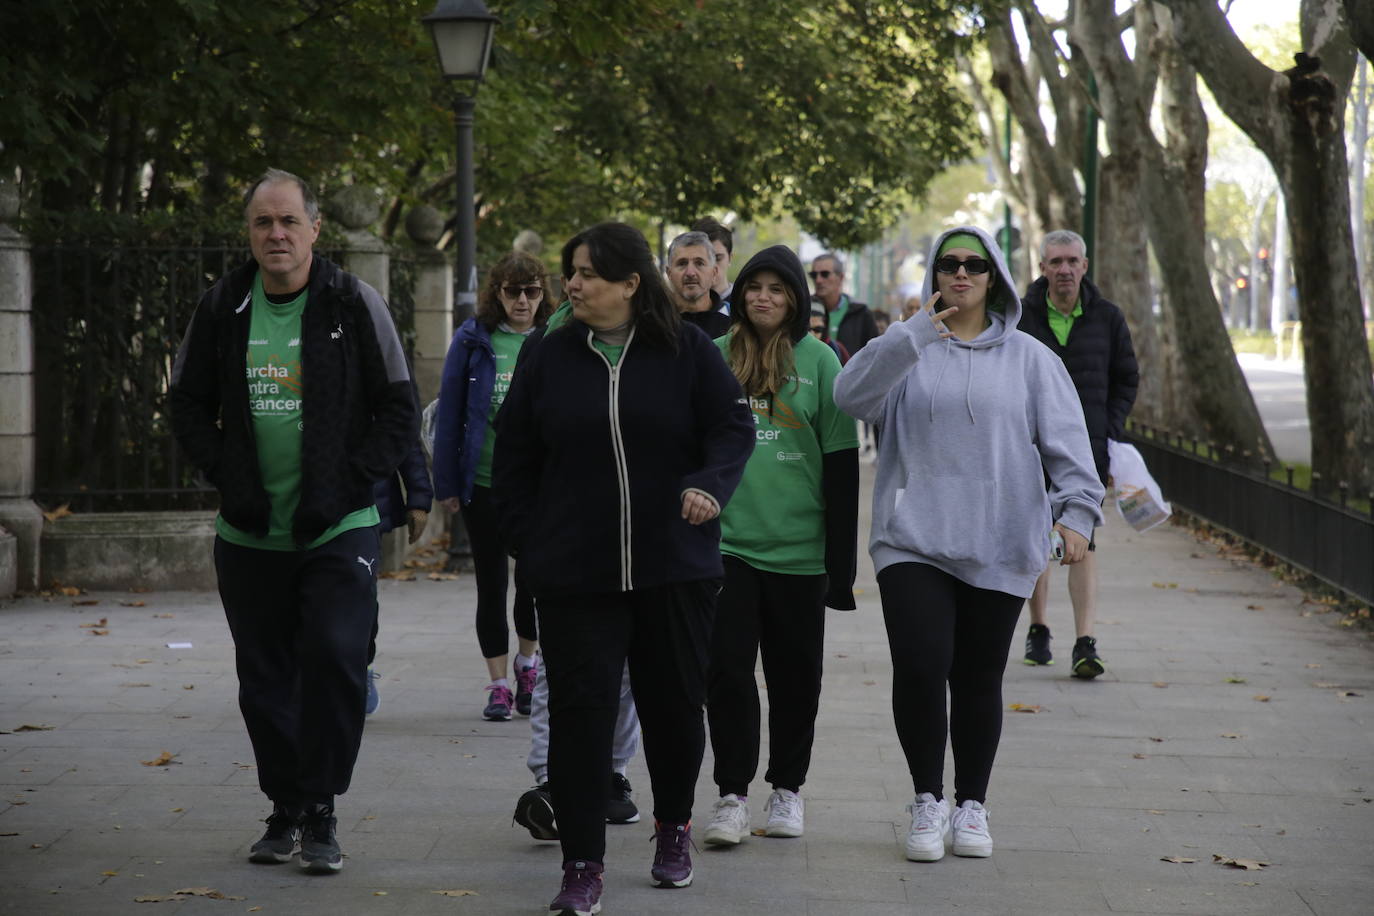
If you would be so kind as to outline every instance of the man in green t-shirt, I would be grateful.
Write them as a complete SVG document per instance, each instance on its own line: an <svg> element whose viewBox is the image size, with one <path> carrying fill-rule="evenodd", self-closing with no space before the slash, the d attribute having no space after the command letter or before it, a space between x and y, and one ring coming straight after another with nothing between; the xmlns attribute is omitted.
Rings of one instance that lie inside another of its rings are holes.
<svg viewBox="0 0 1374 916"><path fill-rule="evenodd" d="M265 835L251 848L251 862L286 863L299 851L301 868L316 873L333 873L343 866L334 813L334 797L347 791L362 737L369 641L376 618L376 564L381 552L373 484L392 475L418 434L418 418L408 367L386 303L375 289L312 252L320 227L319 205L305 181L275 168L254 182L244 200L252 259L215 284L199 302L174 364L170 392L173 432L194 465L218 488L221 500L214 551L220 593L235 646L240 707L253 745L261 789L274 803Z"/></svg>

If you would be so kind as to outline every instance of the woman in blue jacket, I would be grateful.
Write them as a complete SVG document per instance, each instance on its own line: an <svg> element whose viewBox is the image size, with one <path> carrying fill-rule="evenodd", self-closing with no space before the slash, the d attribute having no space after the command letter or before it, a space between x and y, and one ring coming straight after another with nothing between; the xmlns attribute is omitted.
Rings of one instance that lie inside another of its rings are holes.
<svg viewBox="0 0 1374 916"><path fill-rule="evenodd" d="M692 880L690 828L693 794L706 742L703 718L708 643L722 571L718 515L739 482L754 441L754 428L739 385L706 334L679 319L644 236L628 224L602 223L573 236L562 252L572 319L536 342L524 356L502 413L496 456L495 491L502 519L536 600L550 695L549 781L563 855L563 886L549 909L560 914L598 912L605 852L606 783L624 665L628 661L652 785L657 848L650 875L660 888L686 887Z"/></svg>
<svg viewBox="0 0 1374 916"><path fill-rule="evenodd" d="M537 631L534 608L517 565L514 616L518 650L514 664L516 686L513 692L508 677L509 628L507 622L508 565L506 543L497 522L491 498L494 436L492 424L507 394L518 355L530 333L546 322L552 306L547 271L535 256L512 250L492 267L475 316L462 324L452 340L444 365L436 422L434 464L436 497L451 511L460 511L471 545L478 595L475 628L491 680L483 716L490 721L510 720L513 710L528 716L537 672Z"/></svg>

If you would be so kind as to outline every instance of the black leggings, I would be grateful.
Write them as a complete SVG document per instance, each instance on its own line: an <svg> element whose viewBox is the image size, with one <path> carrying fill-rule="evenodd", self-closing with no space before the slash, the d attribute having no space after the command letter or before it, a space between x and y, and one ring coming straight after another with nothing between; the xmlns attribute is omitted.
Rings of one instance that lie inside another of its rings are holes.
<svg viewBox="0 0 1374 916"><path fill-rule="evenodd" d="M761 710L755 670L760 650L768 693L769 721L769 765L764 777L769 784L797 792L805 781L810 765L821 688L825 616L824 601L827 579L825 575L787 575L759 570L734 556L724 556L725 581L719 598L712 642L707 704L714 763L714 778L721 794L747 795L759 763Z"/></svg>
<svg viewBox="0 0 1374 916"><path fill-rule="evenodd" d="M497 658L509 654L509 630L506 613L509 567L507 554L492 501L490 488L474 485L471 501L462 507L461 516L467 530L472 553L477 590L476 629L480 648L484 658ZM533 600L524 587L520 567L517 562L514 575L515 579L514 621L517 636L532 641L537 640L538 634Z"/></svg>
<svg viewBox="0 0 1374 916"><path fill-rule="evenodd" d="M916 793L929 792L942 799L946 733L954 750L956 804L966 800L984 802L1002 726L1002 679L1015 626L1025 599L1000 592L976 588L928 564L900 563L881 570L878 580L893 666L893 709L896 729L908 763ZM946 715L946 685L949 701Z"/></svg>

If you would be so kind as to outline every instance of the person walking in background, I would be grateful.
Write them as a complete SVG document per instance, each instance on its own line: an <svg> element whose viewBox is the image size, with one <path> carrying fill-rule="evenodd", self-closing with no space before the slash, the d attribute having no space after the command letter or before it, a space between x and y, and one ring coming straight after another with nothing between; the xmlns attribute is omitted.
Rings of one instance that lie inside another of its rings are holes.
<svg viewBox="0 0 1374 916"><path fill-rule="evenodd" d="M707 706L719 799L703 838L706 845L735 846L750 832L749 787L758 770L761 708L754 669L761 650L769 700L769 759L765 780L774 788L765 805L767 837L800 837L804 831L804 803L799 793L808 773L821 688L826 607L853 610L858 499L858 444L854 420L835 407L832 392L841 365L835 353L810 333L809 299L802 264L790 249L776 245L755 255L738 274L732 330L716 342L748 398L756 426L755 445L742 481L721 517L724 578L712 640Z"/></svg>
<svg viewBox="0 0 1374 916"><path fill-rule="evenodd" d="M842 257L834 252L825 252L814 259L808 275L814 284L814 298L826 309L829 327L829 337L843 345L852 357L870 340L880 335L873 315L866 304L850 300L843 290L845 267Z"/></svg>
<svg viewBox="0 0 1374 916"><path fill-rule="evenodd" d="M435 485L437 496L450 511L460 511L471 543L477 589L476 631L490 679L483 718L494 721L510 720L513 711L529 716L538 663L538 637L533 600L522 583L521 569L516 563L514 617L518 648L514 662L515 690L510 687L509 628L507 621L507 592L510 575L506 541L491 499L495 437L492 424L506 396L518 356L528 336L548 319L552 298L546 269L536 257L514 250L503 256L491 270L475 315L460 326L451 343L443 368L435 437Z"/></svg>
<svg viewBox="0 0 1374 916"><path fill-rule="evenodd" d="M317 197L299 176L271 168L251 186L244 201L252 260L230 272L201 297L173 364L169 395L173 433L192 463L220 492L214 553L219 590L234 643L240 707L254 751L260 788L273 804L266 831L251 848L250 861L267 864L288 863L298 851L305 871L328 874L342 869L334 799L348 790L363 734L369 647L377 617L376 576L380 547L373 483L392 475L418 436L418 416L409 369L387 305L377 290L312 251L321 226Z"/></svg>
<svg viewBox="0 0 1374 916"><path fill-rule="evenodd" d="M403 525L407 530L407 543L415 544L424 532L434 497L427 461L421 444L417 439L396 471L374 485L374 498L380 518L379 533L383 535ZM368 653L366 715L373 715L380 708L381 698L377 682L381 676L372 665L376 655L376 640L380 625L374 622Z"/></svg>
<svg viewBox="0 0 1374 916"><path fill-rule="evenodd" d="M986 231L965 227L944 232L934 244L924 285L925 307L855 354L836 379L835 400L841 408L882 430L873 500L870 551L877 574L893 667L893 715L916 792L905 846L908 860L940 860L948 841L955 855L985 857L993 851L985 802L1002 726L1002 679L1019 609L1048 561L1051 528L1063 537L1066 562L1081 562L1100 513L1103 489L1094 470L1081 410L1062 361L1017 328L1021 307L1001 252ZM946 738L954 745L956 805L952 812L942 789Z"/></svg>
<svg viewBox="0 0 1374 916"><path fill-rule="evenodd" d="M842 345L830 338L827 323L827 315L823 308L812 307L809 325L810 333L819 340L826 344L836 355L842 365L848 361L849 353Z"/></svg>
<svg viewBox="0 0 1374 916"><path fill-rule="evenodd" d="M700 219L690 227L692 231L705 233L709 239L715 252L716 278L712 288L718 295L723 303L722 309L726 314L730 314L730 303L733 292L733 285L728 276L733 253L733 234L731 230L712 217L707 216Z"/></svg>
<svg viewBox="0 0 1374 916"><path fill-rule="evenodd" d="M549 691L549 780L563 855L563 881L550 909L560 913L590 913L599 909L605 856L606 784L623 670L628 659L652 787L656 850L650 877L658 887L684 887L692 883L691 808L705 743L703 710L709 637L722 570L717 517L737 485L753 444L753 424L739 386L710 340L679 317L643 235L623 223L602 223L576 234L563 248L573 318L541 339L520 366L502 413L495 457L495 489L501 517L536 599Z"/></svg>
<svg viewBox="0 0 1374 916"><path fill-rule="evenodd" d="M731 324L729 314L722 299L712 286L718 274L713 246L705 232L690 231L675 237L669 245L665 275L671 296L683 320L697 326L712 339L724 334Z"/></svg>
<svg viewBox="0 0 1374 916"><path fill-rule="evenodd" d="M1041 244L1040 276L1026 291L1019 328L1042 342L1063 360L1080 399L1098 475L1105 489L1110 478L1107 439L1123 440L1125 423L1135 400L1139 376L1130 333L1121 309L1105 298L1086 275L1088 267L1085 240L1070 230L1048 232ZM1069 566L1068 586L1076 633L1070 674L1081 679L1093 679L1103 673L1106 666L1098 654L1094 632L1098 583L1095 537L1091 539L1085 559ZM1043 571L1029 600L1031 622L1027 636L1024 659L1027 665L1053 665L1047 610L1052 566Z"/></svg>

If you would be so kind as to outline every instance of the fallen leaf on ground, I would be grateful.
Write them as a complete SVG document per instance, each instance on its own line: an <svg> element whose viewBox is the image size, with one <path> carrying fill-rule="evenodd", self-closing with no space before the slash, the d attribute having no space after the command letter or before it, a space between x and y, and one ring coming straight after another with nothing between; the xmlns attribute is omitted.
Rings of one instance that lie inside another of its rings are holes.
<svg viewBox="0 0 1374 916"><path fill-rule="evenodd" d="M149 687L152 685L148 683L125 683L118 686L125 688L138 688Z"/></svg>
<svg viewBox="0 0 1374 916"><path fill-rule="evenodd" d="M1167 682L1157 681L1151 685L1157 688L1166 688L1170 685Z"/></svg>
<svg viewBox="0 0 1374 916"><path fill-rule="evenodd" d="M756 836L765 836L766 832L764 828L755 828L751 831L751 835Z"/></svg>
<svg viewBox="0 0 1374 916"><path fill-rule="evenodd" d="M191 684L182 685L182 690L191 690L195 689L195 685Z"/></svg>
<svg viewBox="0 0 1374 916"><path fill-rule="evenodd" d="M21 835L17 832L0 832L0 837L12 837Z"/></svg>
<svg viewBox="0 0 1374 916"><path fill-rule="evenodd" d="M82 592L81 588L69 586L62 586L57 588L57 591L62 595L71 597L80 595Z"/></svg>
<svg viewBox="0 0 1374 916"><path fill-rule="evenodd" d="M1308 663L1305 667L1309 669L1318 669L1322 667L1322 664L1318 663Z"/></svg>
<svg viewBox="0 0 1374 916"><path fill-rule="evenodd" d="M431 892L434 894L449 897L479 896L478 892L467 889L457 889L453 890L440 890Z"/></svg>
<svg viewBox="0 0 1374 916"><path fill-rule="evenodd" d="M98 622L92 623L85 623L80 625L80 628L87 628L85 629L106 627L108 624L108 618L101 618Z"/></svg>
<svg viewBox="0 0 1374 916"><path fill-rule="evenodd" d="M72 606L95 606L101 602L97 599L83 599L83 600L72 601Z"/></svg>
<svg viewBox="0 0 1374 916"><path fill-rule="evenodd" d="M173 813L180 813L184 811L184 808L178 807L169 810Z"/></svg>
<svg viewBox="0 0 1374 916"><path fill-rule="evenodd" d="M50 511L46 511L42 513L45 519L49 521L55 521L73 514L67 502Z"/></svg>
<svg viewBox="0 0 1374 916"><path fill-rule="evenodd" d="M391 579L401 581L413 581L415 577L414 573L409 571L388 571L380 574L379 578Z"/></svg>
<svg viewBox="0 0 1374 916"><path fill-rule="evenodd" d="M1252 699L1259 702L1268 702L1272 699L1269 695L1255 695Z"/></svg>
<svg viewBox="0 0 1374 916"><path fill-rule="evenodd" d="M373 894L375 896L388 896L388 892L378 890L380 891L374 891Z"/></svg>
<svg viewBox="0 0 1374 916"><path fill-rule="evenodd" d="M1195 863L1197 860L1193 858L1178 856L1167 856L1161 857L1161 861L1177 864L1184 864Z"/></svg>
<svg viewBox="0 0 1374 916"><path fill-rule="evenodd" d="M243 900L247 898L240 896L227 895L215 889L207 887L193 887L176 890L172 893L177 896L201 896L213 899L236 900Z"/></svg>
<svg viewBox="0 0 1374 916"><path fill-rule="evenodd" d="M1239 684L1247 683L1247 679L1239 676L1230 676L1225 679L1224 683Z"/></svg>
<svg viewBox="0 0 1374 916"><path fill-rule="evenodd" d="M120 873L116 870L105 870L100 873L104 876L116 876Z"/></svg>
<svg viewBox="0 0 1374 916"><path fill-rule="evenodd" d="M1231 739L1237 739L1242 737L1242 735L1235 733L1222 733L1220 736L1224 738Z"/></svg>
<svg viewBox="0 0 1374 916"><path fill-rule="evenodd" d="M161 613L152 615L154 618L163 619L174 619L175 615L171 613Z"/></svg>
<svg viewBox="0 0 1374 916"><path fill-rule="evenodd" d="M118 602L120 606L127 607L142 607L146 606L146 602L140 600L130 601L122 600Z"/></svg>
<svg viewBox="0 0 1374 916"><path fill-rule="evenodd" d="M1026 713L1037 713L1041 711L1043 707L1033 704L1011 703L1008 708L1012 711Z"/></svg>
<svg viewBox="0 0 1374 916"><path fill-rule="evenodd" d="M1136 753L1132 755L1134 759L1148 759L1148 755L1141 753Z"/></svg>
<svg viewBox="0 0 1374 916"><path fill-rule="evenodd" d="M1164 815L1164 811L1156 809L1148 809L1146 813L1153 815Z"/></svg>
<svg viewBox="0 0 1374 916"><path fill-rule="evenodd" d="M1270 865L1271 863L1245 858L1234 858L1217 854L1213 854L1213 859L1214 863L1243 869L1248 871L1261 869Z"/></svg>
<svg viewBox="0 0 1374 916"><path fill-rule="evenodd" d="M1260 611L1264 610L1264 605L1251 604L1247 605L1245 609L1255 611Z"/></svg>
<svg viewBox="0 0 1374 916"><path fill-rule="evenodd" d="M1343 690L1337 691L1337 695L1341 697L1359 697L1363 695L1353 690Z"/></svg>
<svg viewBox="0 0 1374 916"><path fill-rule="evenodd" d="M1324 682L1312 682L1312 686L1317 688L1328 689L1340 688L1344 685L1338 683Z"/></svg>
<svg viewBox="0 0 1374 916"><path fill-rule="evenodd" d="M1157 743L1161 743L1165 740L1161 737L1149 737L1148 740Z"/></svg>
<svg viewBox="0 0 1374 916"><path fill-rule="evenodd" d="M1173 589L1178 587L1176 582L1152 582L1152 587L1163 589Z"/></svg>
<svg viewBox="0 0 1374 916"><path fill-rule="evenodd" d="M262 905L255 905L255 906L248 908L247 912L257 912L262 910Z"/></svg>
<svg viewBox="0 0 1374 916"><path fill-rule="evenodd" d="M40 731L54 730L56 727L51 725L41 724L36 725L32 724L23 724L13 730L15 732Z"/></svg>
<svg viewBox="0 0 1374 916"><path fill-rule="evenodd" d="M183 899L172 895L140 895L133 898L135 902L143 903L152 902L165 902Z"/></svg>
<svg viewBox="0 0 1374 916"><path fill-rule="evenodd" d="M426 578L432 581L452 581L460 578L459 574L455 573L433 572L429 572Z"/></svg>
<svg viewBox="0 0 1374 916"><path fill-rule="evenodd" d="M171 764L177 755L164 750L158 757L152 760L141 761L142 765L147 766L165 766Z"/></svg>
<svg viewBox="0 0 1374 916"><path fill-rule="evenodd" d="M866 686L876 686L877 682L872 680L867 680L862 683Z"/></svg>

